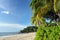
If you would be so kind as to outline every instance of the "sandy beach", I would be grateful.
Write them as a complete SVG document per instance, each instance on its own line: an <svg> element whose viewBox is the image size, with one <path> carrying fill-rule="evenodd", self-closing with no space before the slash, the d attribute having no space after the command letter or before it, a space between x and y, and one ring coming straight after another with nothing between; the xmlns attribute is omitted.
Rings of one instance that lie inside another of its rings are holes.
<svg viewBox="0 0 60 40"><path fill-rule="evenodd" d="M0 37L0 40L34 40L35 34L36 33L27 33L23 34L20 34L8 36Z"/></svg>

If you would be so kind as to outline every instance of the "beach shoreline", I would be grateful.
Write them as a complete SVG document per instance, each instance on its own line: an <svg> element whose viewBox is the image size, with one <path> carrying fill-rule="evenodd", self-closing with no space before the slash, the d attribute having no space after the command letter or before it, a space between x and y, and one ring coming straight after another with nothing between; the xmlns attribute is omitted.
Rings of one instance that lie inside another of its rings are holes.
<svg viewBox="0 0 60 40"><path fill-rule="evenodd" d="M30 33L23 33L14 35L4 36L0 37L0 40L34 40L35 36L35 32L33 33L34 32Z"/></svg>

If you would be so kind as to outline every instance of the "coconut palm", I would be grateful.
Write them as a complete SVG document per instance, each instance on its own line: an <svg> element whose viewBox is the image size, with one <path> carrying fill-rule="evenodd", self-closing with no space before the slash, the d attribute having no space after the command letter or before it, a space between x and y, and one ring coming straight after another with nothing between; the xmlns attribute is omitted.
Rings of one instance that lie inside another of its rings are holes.
<svg viewBox="0 0 60 40"><path fill-rule="evenodd" d="M43 1L45 0L32 0L31 4L30 5L32 8L33 12L32 23L36 25L37 26L41 24L44 24L43 20L44 20L42 16L44 15L42 14L45 14L49 9L49 5L47 5L45 1L47 0Z"/></svg>
<svg viewBox="0 0 60 40"><path fill-rule="evenodd" d="M33 11L32 23L37 25L37 26L41 24L45 24L44 21L44 16L48 16L46 15L45 14L49 11L53 11L51 12L56 13L57 9L56 11L56 5L57 1L55 0L32 0L30 5ZM51 19L51 21L52 21L52 20Z"/></svg>

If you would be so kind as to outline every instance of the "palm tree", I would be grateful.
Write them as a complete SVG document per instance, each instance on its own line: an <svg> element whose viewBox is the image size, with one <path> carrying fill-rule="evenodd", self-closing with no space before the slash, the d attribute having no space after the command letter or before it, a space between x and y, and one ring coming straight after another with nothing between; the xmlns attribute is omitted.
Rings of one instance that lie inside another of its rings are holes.
<svg viewBox="0 0 60 40"><path fill-rule="evenodd" d="M36 26L40 26L38 25L43 24L44 25L45 24L44 21L44 16L48 16L46 15L45 14L49 11L53 11L51 12L56 13L57 9L56 11L56 5L57 1L55 0L32 0L30 4L31 7L33 11L32 23L36 25ZM52 20L51 19L51 21L52 21Z"/></svg>
<svg viewBox="0 0 60 40"><path fill-rule="evenodd" d="M33 11L33 15L32 19L33 21L31 22L37 26L41 24L44 24L43 20L44 20L42 16L44 15L42 14L45 14L49 9L49 4L48 6L44 0L32 0L31 4L29 5L31 6Z"/></svg>

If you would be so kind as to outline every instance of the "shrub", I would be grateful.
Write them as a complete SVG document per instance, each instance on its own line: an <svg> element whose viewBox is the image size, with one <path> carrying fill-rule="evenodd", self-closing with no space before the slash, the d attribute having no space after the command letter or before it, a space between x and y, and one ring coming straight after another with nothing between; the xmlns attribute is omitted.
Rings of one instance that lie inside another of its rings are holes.
<svg viewBox="0 0 60 40"><path fill-rule="evenodd" d="M58 26L46 27L42 27L40 25L37 31L36 36L34 40L59 40L60 36L60 27Z"/></svg>

